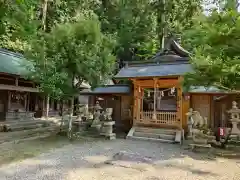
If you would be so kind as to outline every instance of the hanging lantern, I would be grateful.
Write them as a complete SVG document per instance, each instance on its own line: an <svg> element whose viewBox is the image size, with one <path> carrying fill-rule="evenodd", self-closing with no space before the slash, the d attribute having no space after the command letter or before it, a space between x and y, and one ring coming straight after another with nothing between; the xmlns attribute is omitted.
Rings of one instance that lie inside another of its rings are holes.
<svg viewBox="0 0 240 180"><path fill-rule="evenodd" d="M148 97L150 97L150 91L148 91Z"/></svg>

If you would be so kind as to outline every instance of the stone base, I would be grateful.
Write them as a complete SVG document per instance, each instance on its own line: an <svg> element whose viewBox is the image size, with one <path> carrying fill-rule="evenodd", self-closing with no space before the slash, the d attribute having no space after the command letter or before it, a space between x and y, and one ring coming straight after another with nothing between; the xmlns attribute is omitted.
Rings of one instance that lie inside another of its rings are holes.
<svg viewBox="0 0 240 180"><path fill-rule="evenodd" d="M106 137L110 140L112 140L116 139L116 134L114 133L109 134L103 133L99 134Z"/></svg>
<svg viewBox="0 0 240 180"><path fill-rule="evenodd" d="M101 128L102 125L100 124L93 124L92 123L91 128L97 130L95 131L100 132Z"/></svg>
<svg viewBox="0 0 240 180"><path fill-rule="evenodd" d="M193 142L196 144L208 144L208 140L207 139L193 138Z"/></svg>
<svg viewBox="0 0 240 180"><path fill-rule="evenodd" d="M200 150L203 149L207 149L209 153L211 150L211 145L209 144L189 144L190 147L192 151Z"/></svg>
<svg viewBox="0 0 240 180"><path fill-rule="evenodd" d="M232 140L240 141L238 140L240 140L240 136L237 134L231 134L229 138Z"/></svg>

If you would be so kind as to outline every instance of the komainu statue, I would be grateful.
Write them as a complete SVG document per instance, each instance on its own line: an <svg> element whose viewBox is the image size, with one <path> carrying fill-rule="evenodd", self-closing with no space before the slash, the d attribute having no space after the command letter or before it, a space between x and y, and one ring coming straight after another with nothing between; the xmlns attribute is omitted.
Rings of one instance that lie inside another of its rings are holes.
<svg viewBox="0 0 240 180"><path fill-rule="evenodd" d="M193 140L194 143L197 144L207 145L214 141L215 140L215 136L213 136L211 131L208 127L207 121L208 122L206 117L202 117L198 111L195 111L191 108L190 108L188 113L185 114L188 116L188 130L189 134L188 138Z"/></svg>

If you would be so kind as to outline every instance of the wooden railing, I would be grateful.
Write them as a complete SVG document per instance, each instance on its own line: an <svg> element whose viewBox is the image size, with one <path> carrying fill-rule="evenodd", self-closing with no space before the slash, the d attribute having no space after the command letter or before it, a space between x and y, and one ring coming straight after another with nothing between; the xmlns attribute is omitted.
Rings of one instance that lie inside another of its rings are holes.
<svg viewBox="0 0 240 180"><path fill-rule="evenodd" d="M153 111L143 111L141 112L140 113L140 118L136 120L137 122L137 123L141 124L150 125L154 124L159 125L164 125L179 126L181 122L180 123L180 119L177 119L177 112L156 112L156 119L153 119Z"/></svg>

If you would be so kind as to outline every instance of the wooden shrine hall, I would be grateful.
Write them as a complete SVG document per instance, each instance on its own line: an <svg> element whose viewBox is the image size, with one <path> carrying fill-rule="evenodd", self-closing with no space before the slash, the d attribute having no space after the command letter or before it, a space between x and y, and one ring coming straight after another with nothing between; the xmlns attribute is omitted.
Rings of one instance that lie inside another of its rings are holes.
<svg viewBox="0 0 240 180"><path fill-rule="evenodd" d="M131 80L134 86L134 94L133 125L140 125L160 127L167 126L182 129L186 124L185 119L183 115L185 110L183 106L184 106L184 98L182 98L183 89L182 86L182 76L187 72L191 72L191 66L188 60L188 52L183 49L173 40L171 40L168 45L168 47L149 60L145 62L134 62L130 63L126 62L125 65L118 73L115 77L115 79L127 79Z"/></svg>
<svg viewBox="0 0 240 180"><path fill-rule="evenodd" d="M0 90L1 94L0 99L0 122L26 120L32 120L34 116L38 118L45 115L47 106L46 97L39 90L36 83L32 81L25 78L28 71L26 66L30 65L29 61L24 58L22 54L17 53L9 51L4 49L0 49L0 59L1 63L0 68ZM56 116L60 114L60 103L50 98L49 105L49 113L48 111L49 116Z"/></svg>

